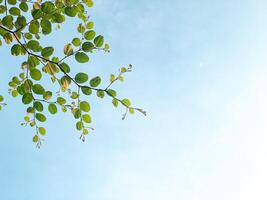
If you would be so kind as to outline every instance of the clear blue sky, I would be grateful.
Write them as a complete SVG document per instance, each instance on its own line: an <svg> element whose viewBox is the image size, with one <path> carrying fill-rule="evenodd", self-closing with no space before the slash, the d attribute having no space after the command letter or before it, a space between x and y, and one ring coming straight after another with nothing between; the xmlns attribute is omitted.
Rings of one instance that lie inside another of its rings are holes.
<svg viewBox="0 0 267 200"><path fill-rule="evenodd" d="M113 51L109 54L97 53L88 66L76 66L92 75L100 73L106 76L121 66L131 63L134 67L134 71L126 77L126 82L116 86L122 96L130 97L136 105L140 105L149 112L146 118L140 115L131 116L125 121L121 121L122 110L113 108L108 100L92 101L92 115L94 122L95 131L87 137L86 143L81 143L75 130L72 117L68 114L61 114L48 120L46 124L48 131L45 143L40 150L36 149L31 141L33 129L21 127L24 109L19 100L7 97L8 105L0 114L1 131L0 138L0 198L7 200L74 200L150 200L215 200L266 200L267 160L267 89L267 2L263 0L229 0L223 1L201 0L171 0L163 1L135 0L97 0L91 12L97 30L105 35ZM0 90L6 92L6 83L14 74L14 70L18 69L19 59L10 56L6 49L0 48ZM72 28L68 25L62 28L69 31L62 36L59 31L52 39L60 45L72 37Z"/></svg>

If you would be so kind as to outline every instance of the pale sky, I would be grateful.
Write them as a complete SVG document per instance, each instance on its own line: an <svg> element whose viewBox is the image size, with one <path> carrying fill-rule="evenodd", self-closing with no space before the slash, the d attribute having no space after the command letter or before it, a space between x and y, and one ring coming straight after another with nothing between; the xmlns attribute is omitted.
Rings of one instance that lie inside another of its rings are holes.
<svg viewBox="0 0 267 200"><path fill-rule="evenodd" d="M114 109L108 99L99 101L92 100L92 115L95 131L88 135L86 142L82 143L75 129L75 123L70 114L60 114L49 119L45 124L47 128L46 140L40 150L36 149L31 140L34 133L32 129L19 126L24 114L24 108L19 99L10 98L6 91L8 81L14 74L14 69L19 69L20 58L11 57L6 49L0 47L0 89L6 97L8 105L0 114L1 127L0 142L0 199L11 200L53 200L151 200L266 200L267 160L267 29L267 2L262 0L229 0L223 1L201 0L173 0L159 1L139 0L135 1L119 0L97 0L91 11L98 32L103 33L110 44L112 50L110 54L96 53L88 66L77 66L77 70L83 70L91 74L101 74L106 77L120 67L131 63L134 67L133 73L127 75L125 83L116 85L120 95L130 97L135 105L142 107L148 112L147 118L141 115L129 116L125 121L121 121L122 109ZM74 34L70 24L62 27L62 31L67 30L63 38L60 31L51 38L61 45Z"/></svg>

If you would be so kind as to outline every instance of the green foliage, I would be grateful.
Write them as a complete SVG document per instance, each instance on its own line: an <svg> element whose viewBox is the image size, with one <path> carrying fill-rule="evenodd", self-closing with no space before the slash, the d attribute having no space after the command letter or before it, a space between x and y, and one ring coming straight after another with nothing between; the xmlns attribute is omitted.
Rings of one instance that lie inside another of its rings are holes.
<svg viewBox="0 0 267 200"><path fill-rule="evenodd" d="M53 54L54 50L54 48L52 47L47 47L42 49L41 54L42 56L47 58L51 56Z"/></svg>
<svg viewBox="0 0 267 200"><path fill-rule="evenodd" d="M73 116L76 121L75 124L76 129L81 132L80 138L83 142L86 136L93 128L86 125L93 123L89 113L91 109L88 96L94 93L100 98L109 97L114 107L123 106L126 110L123 116L123 120L127 113L133 113L136 111L146 114L142 109L132 107L129 99L125 98L117 98L117 92L111 88L115 82L124 80L123 75L133 69L130 64L128 68L122 67L119 71L118 75L111 74L106 87L98 87L105 83L103 77L99 76L93 76L89 78L88 74L84 72L80 72L75 75L72 74L70 66L66 63L67 59L73 58L77 63L88 63L90 59L89 55L96 50L101 50L105 52L109 52L109 46L105 41L103 35L98 35L93 22L89 20L88 14L89 8L93 6L92 0L77 0L33 1L0 0L0 46L4 43L10 46L11 55L16 56L22 56L24 59L20 66L22 71L11 79L9 83L9 91L12 96L21 98L22 103L27 106L25 115L23 125L28 125L35 128L36 132L33 137L33 141L39 148L46 133L46 129L40 124L45 122L52 115L54 115L60 111L65 112L69 111ZM68 41L60 49L51 42L49 46L43 46L42 43L48 35L59 29L69 18L75 18L78 22L77 27L72 30L78 31L76 35L71 41ZM0 111L5 105L3 96L0 96ZM43 77L49 77L51 81L51 85L46 81L44 82ZM62 55L54 55L57 49L62 51ZM56 91L50 91L52 87Z"/></svg>
<svg viewBox="0 0 267 200"><path fill-rule="evenodd" d="M41 74L40 70L33 68L35 69L30 70L30 75L33 80L39 81L41 79L42 75L42 72Z"/></svg>
<svg viewBox="0 0 267 200"><path fill-rule="evenodd" d="M75 58L77 62L81 63L85 63L89 61L89 57L86 53L82 52L78 52L75 54Z"/></svg>
<svg viewBox="0 0 267 200"><path fill-rule="evenodd" d="M75 79L76 82L79 83L85 83L88 79L88 75L85 73L79 72L81 73L76 74Z"/></svg>
<svg viewBox="0 0 267 200"><path fill-rule="evenodd" d="M98 75L97 77L94 77L94 78L90 80L90 83L91 87L95 87L99 86L100 82L101 84L101 79Z"/></svg>
<svg viewBox="0 0 267 200"><path fill-rule="evenodd" d="M4 99L4 97L0 95L0 110L2 110L2 107L5 106Z"/></svg>
<svg viewBox="0 0 267 200"><path fill-rule="evenodd" d="M52 114L56 114L57 112L57 107L55 103L50 103L48 107L49 112Z"/></svg>

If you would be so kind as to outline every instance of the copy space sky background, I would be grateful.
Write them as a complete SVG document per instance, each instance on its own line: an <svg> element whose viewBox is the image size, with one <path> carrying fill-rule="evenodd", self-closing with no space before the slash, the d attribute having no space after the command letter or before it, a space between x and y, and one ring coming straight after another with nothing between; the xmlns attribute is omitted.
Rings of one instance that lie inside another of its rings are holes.
<svg viewBox="0 0 267 200"><path fill-rule="evenodd" d="M134 67L133 72L125 77L125 83L116 85L121 97L130 97L134 104L143 108L149 113L147 117L137 114L122 121L123 108L114 109L109 100L91 100L94 131L87 138L85 143L81 142L75 128L75 123L70 114L59 114L46 122L47 132L45 142L40 150L36 149L31 141L34 131L30 128L20 126L25 110L19 99L10 98L6 91L6 84L19 68L20 58L11 57L6 48L0 48L0 89L6 97L8 104L0 114L0 199L11 200L47 200L51 199L62 200L150 200L215 200L249 200L253 199L266 200L267 160L267 14L267 2L263 0L229 0L223 1L201 0L135 0L98 0L90 11L98 32L104 34L112 49L111 53L107 54L99 52L94 55L89 65L78 65L71 61L74 70L80 70L88 72L90 76L101 74L108 79L109 73L116 72L118 68L131 63ZM58 50L75 34L71 21L49 39L57 44Z"/></svg>

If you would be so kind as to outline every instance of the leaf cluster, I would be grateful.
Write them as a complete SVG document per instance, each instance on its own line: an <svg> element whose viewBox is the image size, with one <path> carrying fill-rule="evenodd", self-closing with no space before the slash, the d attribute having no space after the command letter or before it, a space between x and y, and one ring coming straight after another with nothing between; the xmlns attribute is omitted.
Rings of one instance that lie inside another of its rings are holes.
<svg viewBox="0 0 267 200"><path fill-rule="evenodd" d="M102 76L89 77L88 73L80 72L72 75L72 67L68 64L67 60L73 58L78 63L86 63L90 61L90 55L97 50L108 52L111 50L102 35L96 33L93 22L89 18L87 13L89 9L93 4L92 0L55 0L51 1L11 0L0 0L0 45L4 44L10 47L10 53L14 56L21 56L25 59L21 64L21 73L13 77L8 84L9 86L9 93L14 97L20 97L22 104L26 105L26 114L22 125L26 126L29 125L35 129L35 133L33 137L33 141L39 148L46 133L46 128L42 125L50 115L54 115L59 111L72 113L75 120L75 127L80 133L80 139L84 141L90 130L94 130L91 126L92 121L90 113L91 108L88 96L95 94L97 98L110 97L113 107L123 106L126 111L123 116L123 120L128 112L133 114L136 111L146 114L142 109L132 107L131 101L126 98L118 98L115 90L111 88L116 81L124 81L123 75L133 69L130 64L128 68L122 67L119 71L118 75L110 74L109 83L106 87L100 87L102 82ZM62 46L62 56L55 55L55 43L48 46L42 45L41 39L51 34L58 29L66 22L68 18L75 18L79 20L76 29L77 35L73 39ZM50 85L44 80L44 76L50 77L53 88L57 90L52 91ZM0 110L5 105L4 98L0 95Z"/></svg>

